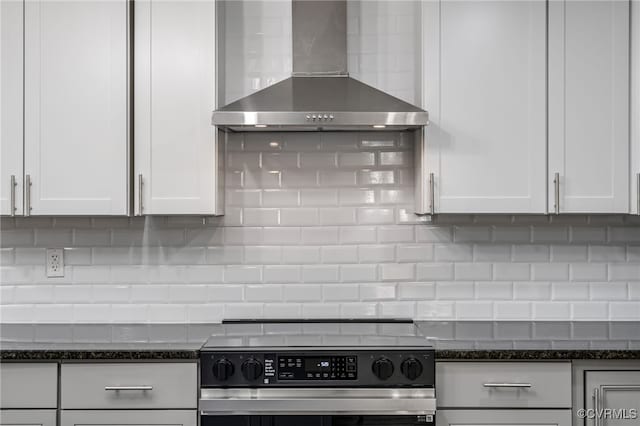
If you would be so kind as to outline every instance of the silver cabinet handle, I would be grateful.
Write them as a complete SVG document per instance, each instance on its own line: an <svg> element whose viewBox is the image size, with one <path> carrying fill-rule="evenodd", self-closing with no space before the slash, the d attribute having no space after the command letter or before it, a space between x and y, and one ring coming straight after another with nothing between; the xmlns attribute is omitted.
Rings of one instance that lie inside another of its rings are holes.
<svg viewBox="0 0 640 426"><path fill-rule="evenodd" d="M560 175L559 173L555 173L554 177L555 199L555 204L554 208L555 210L555 214L558 215L560 214Z"/></svg>
<svg viewBox="0 0 640 426"><path fill-rule="evenodd" d="M138 196L139 210L139 214L137 215L142 216L143 214L143 175L139 173L138 178L138 192L139 192Z"/></svg>
<svg viewBox="0 0 640 426"><path fill-rule="evenodd" d="M640 215L640 173L638 173L637 176L637 214Z"/></svg>
<svg viewBox="0 0 640 426"><path fill-rule="evenodd" d="M594 420L594 426L599 426L600 401L599 387L595 387L593 393L593 405L595 413Z"/></svg>
<svg viewBox="0 0 640 426"><path fill-rule="evenodd" d="M107 391L149 391L153 390L153 387L148 385L143 385L139 386L105 386L104 390Z"/></svg>
<svg viewBox="0 0 640 426"><path fill-rule="evenodd" d="M31 210L31 185L32 187L31 179L29 174L25 174L25 207L24 216L30 216Z"/></svg>
<svg viewBox="0 0 640 426"><path fill-rule="evenodd" d="M17 183L16 182L15 175L11 175L10 178L10 216L15 217L16 207L16 202L15 198L16 194L15 195Z"/></svg>
<svg viewBox="0 0 640 426"><path fill-rule="evenodd" d="M531 388L533 384L529 383L484 383L483 386L489 388Z"/></svg>
<svg viewBox="0 0 640 426"><path fill-rule="evenodd" d="M435 214L435 182L434 173L430 173L429 176L430 199L430 214L433 215Z"/></svg>

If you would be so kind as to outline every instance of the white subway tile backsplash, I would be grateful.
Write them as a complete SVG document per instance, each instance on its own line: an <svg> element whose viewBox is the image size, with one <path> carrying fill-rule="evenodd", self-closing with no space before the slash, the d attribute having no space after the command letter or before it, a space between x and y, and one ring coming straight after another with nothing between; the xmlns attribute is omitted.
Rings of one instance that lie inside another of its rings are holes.
<svg viewBox="0 0 640 426"><path fill-rule="evenodd" d="M410 281L415 280L416 273L414 264L406 263L389 263L379 265L380 271L380 279L384 281Z"/></svg>
<svg viewBox="0 0 640 426"><path fill-rule="evenodd" d="M455 226L454 229L454 241L458 243L477 242L487 242L491 240L491 229L488 227L465 227Z"/></svg>
<svg viewBox="0 0 640 426"><path fill-rule="evenodd" d="M424 262L432 260L434 255L433 250L433 246L428 244L399 244L396 249L398 262Z"/></svg>
<svg viewBox="0 0 640 426"><path fill-rule="evenodd" d="M633 264L611 263L608 268L609 274L609 281L636 281L640 280L640 264Z"/></svg>
<svg viewBox="0 0 640 426"><path fill-rule="evenodd" d="M475 288L473 282L437 282L435 287L436 291L436 298L440 300L475 300Z"/></svg>
<svg viewBox="0 0 640 426"><path fill-rule="evenodd" d="M339 282L339 267L336 265L310 265L302 267L302 282L322 283Z"/></svg>
<svg viewBox="0 0 640 426"><path fill-rule="evenodd" d="M377 242L377 231L376 227L370 226L358 226L356 227L341 227L339 230L339 242L343 244L360 244L373 243Z"/></svg>
<svg viewBox="0 0 640 426"><path fill-rule="evenodd" d="M261 281L262 271L261 267L257 266L245 266L231 265L225 267L224 272L224 281L228 283L256 283Z"/></svg>
<svg viewBox="0 0 640 426"><path fill-rule="evenodd" d="M640 319L640 256L638 222L618 216L466 215L416 216L413 212L413 165L412 138L396 132L338 133L325 132L309 134L283 133L233 134L228 139L226 214L222 219L180 216L135 218L0 218L0 319L9 322L169 322L176 321L207 322L234 317L416 317L426 319L573 319L577 320ZM45 248L65 247L65 277L46 278L44 263ZM252 67L267 66L259 59ZM401 63L402 53L393 52ZM234 90L241 96L243 85ZM398 74L406 64L397 65Z"/></svg>
<svg viewBox="0 0 640 426"><path fill-rule="evenodd" d="M552 283L552 300L562 301L581 300L589 300L589 285L586 283L578 283L564 282L562 283Z"/></svg>
<svg viewBox="0 0 640 426"><path fill-rule="evenodd" d="M320 248L311 246L307 247L307 246L293 246L289 247L283 247L283 261L288 264L312 264L320 262Z"/></svg>
<svg viewBox="0 0 640 426"><path fill-rule="evenodd" d="M431 300L435 298L435 287L434 283L424 282L413 283L409 282L404 282L397 285L397 296L399 300L414 300L418 301L427 300Z"/></svg>
<svg viewBox="0 0 640 426"><path fill-rule="evenodd" d="M570 230L570 241L574 243L605 243L607 236L606 228L602 227L581 227L573 226Z"/></svg>
<svg viewBox="0 0 640 426"><path fill-rule="evenodd" d="M587 246L579 245L552 245L551 248L551 262L587 262Z"/></svg>
<svg viewBox="0 0 640 426"><path fill-rule="evenodd" d="M35 238L34 245L41 247L64 247L73 245L72 244L73 231L69 229L35 229ZM108 241L101 243L104 244L108 244ZM99 240L97 243L101 244Z"/></svg>
<svg viewBox="0 0 640 426"><path fill-rule="evenodd" d="M456 263L454 269L454 276L456 280L465 281L492 280L492 264L488 263Z"/></svg>
<svg viewBox="0 0 640 426"><path fill-rule="evenodd" d="M589 284L591 300L600 301L626 300L628 298L633 299L633 295L628 293L630 290L627 283L601 282L593 282Z"/></svg>
<svg viewBox="0 0 640 426"><path fill-rule="evenodd" d="M416 277L418 280L433 281L440 280L445 281L454 279L454 263L421 263L416 265Z"/></svg>
<svg viewBox="0 0 640 426"><path fill-rule="evenodd" d="M319 208L319 221L320 225L352 225L356 224L357 220L356 215L356 208L343 207L341 208Z"/></svg>
<svg viewBox="0 0 640 426"><path fill-rule="evenodd" d="M475 282L475 293L476 299L483 300L508 300L513 299L513 284L508 282L485 281L487 282Z"/></svg>
<svg viewBox="0 0 640 426"><path fill-rule="evenodd" d="M569 265L564 263L534 263L532 266L532 279L535 281L565 281L569 279Z"/></svg>
<svg viewBox="0 0 640 426"><path fill-rule="evenodd" d="M249 226L257 226L261 225L266 226L274 226L279 225L280 221L280 210L273 208L243 208L243 224Z"/></svg>
<svg viewBox="0 0 640 426"><path fill-rule="evenodd" d="M415 233L412 227L400 225L401 226L380 226L378 229L378 243L402 243L413 242L415 239Z"/></svg>
<svg viewBox="0 0 640 426"><path fill-rule="evenodd" d="M599 263L576 263L570 265L570 277L572 281L602 281L607 280L607 264Z"/></svg>
<svg viewBox="0 0 640 426"><path fill-rule="evenodd" d="M358 258L361 263L372 263L391 262L395 260L395 250L393 245L377 244L379 245L362 245L358 246ZM414 261L414 259L409 259L409 255L405 254L406 250L403 251L403 257L409 261ZM399 246L397 250L401 251ZM401 256L399 254L399 262Z"/></svg>
<svg viewBox="0 0 640 426"><path fill-rule="evenodd" d="M626 247L622 246L593 245L592 245L589 248L589 260L592 262L622 262L626 261Z"/></svg>
<svg viewBox="0 0 640 426"><path fill-rule="evenodd" d="M377 269L377 265L373 264L355 264L353 265L342 265L340 268L340 281L345 282L359 282L376 281L378 274Z"/></svg>
<svg viewBox="0 0 640 426"><path fill-rule="evenodd" d="M455 308L457 319L466 320L488 320L493 318L493 306L492 302L468 301L463 302L456 302Z"/></svg>
<svg viewBox="0 0 640 426"><path fill-rule="evenodd" d="M500 320L526 320L532 318L531 305L529 302L504 302L496 302L494 308L495 319Z"/></svg>
<svg viewBox="0 0 640 426"><path fill-rule="evenodd" d="M494 227L493 232L493 241L499 243L504 243L525 244L531 242L531 227L517 227L511 226L509 227Z"/></svg>
<svg viewBox="0 0 640 426"><path fill-rule="evenodd" d="M249 285L245 286L245 300L249 302L262 302L283 301L283 287L280 285L269 285L257 284L255 285Z"/></svg>
<svg viewBox="0 0 640 426"><path fill-rule="evenodd" d="M449 261L456 262L473 261L473 245L457 244L434 244L435 261Z"/></svg>
<svg viewBox="0 0 640 426"><path fill-rule="evenodd" d="M509 245L499 244L475 244L474 247L474 261L488 262L499 261L497 262L505 261L509 261L511 258L511 248Z"/></svg>
<svg viewBox="0 0 640 426"><path fill-rule="evenodd" d="M551 300L551 283L533 282L516 282L513 284L514 288L514 300Z"/></svg>

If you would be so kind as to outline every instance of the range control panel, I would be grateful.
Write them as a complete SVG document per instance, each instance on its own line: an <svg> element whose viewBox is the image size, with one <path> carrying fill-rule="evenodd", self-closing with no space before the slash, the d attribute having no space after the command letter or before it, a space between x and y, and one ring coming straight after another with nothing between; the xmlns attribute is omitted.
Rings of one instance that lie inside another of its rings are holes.
<svg viewBox="0 0 640 426"><path fill-rule="evenodd" d="M346 356L278 356L278 380L355 380L357 377L357 357L354 355Z"/></svg>
<svg viewBox="0 0 640 426"><path fill-rule="evenodd" d="M359 387L433 387L435 383L435 363L433 350L418 350L414 351L396 350L378 351L374 350L344 351L311 351L307 353L292 352L248 352L238 351L219 352L206 350L201 352L201 387L323 387Z"/></svg>

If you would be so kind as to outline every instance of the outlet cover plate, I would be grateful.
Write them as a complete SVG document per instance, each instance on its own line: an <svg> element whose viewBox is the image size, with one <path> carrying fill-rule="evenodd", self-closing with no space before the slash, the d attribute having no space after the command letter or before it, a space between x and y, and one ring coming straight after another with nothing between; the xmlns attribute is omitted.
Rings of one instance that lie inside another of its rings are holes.
<svg viewBox="0 0 640 426"><path fill-rule="evenodd" d="M47 277L64 277L64 249L46 249L46 267Z"/></svg>

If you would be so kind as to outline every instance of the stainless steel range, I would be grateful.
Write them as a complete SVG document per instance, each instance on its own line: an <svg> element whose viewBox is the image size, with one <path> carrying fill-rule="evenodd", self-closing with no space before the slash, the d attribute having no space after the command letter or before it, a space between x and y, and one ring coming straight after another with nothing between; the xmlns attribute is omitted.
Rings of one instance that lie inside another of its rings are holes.
<svg viewBox="0 0 640 426"><path fill-rule="evenodd" d="M201 351L201 393L200 406L202 426L279 426L414 425L427 426L435 420L435 373L434 350L412 321L324 321L231 321L218 325Z"/></svg>

